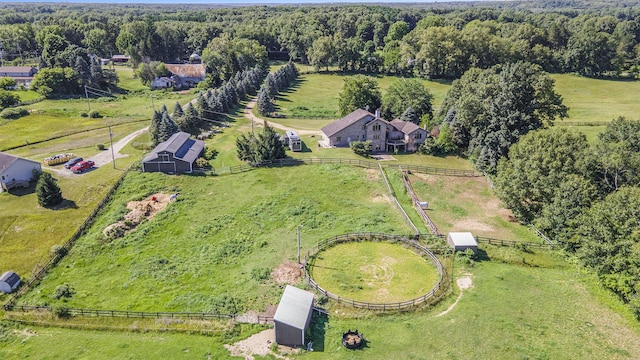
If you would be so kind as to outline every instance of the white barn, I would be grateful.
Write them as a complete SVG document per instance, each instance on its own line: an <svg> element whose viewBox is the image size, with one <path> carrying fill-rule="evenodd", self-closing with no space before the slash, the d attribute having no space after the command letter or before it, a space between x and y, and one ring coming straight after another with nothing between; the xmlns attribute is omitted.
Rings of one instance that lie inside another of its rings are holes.
<svg viewBox="0 0 640 360"><path fill-rule="evenodd" d="M288 285L287 285L278 306L275 314L273 318L274 322L275 339L276 343L291 346L299 346L303 345L309 340L305 338L305 331L311 320L313 308L314 298L313 294L304 290Z"/></svg>
<svg viewBox="0 0 640 360"><path fill-rule="evenodd" d="M21 282L20 277L16 273L11 271L7 271L0 276L0 292L10 293L14 290L19 286Z"/></svg>
<svg viewBox="0 0 640 360"><path fill-rule="evenodd" d="M456 251L463 251L467 249L470 249L477 253L478 246L477 242L471 232L450 232L447 237L447 241L450 246Z"/></svg>
<svg viewBox="0 0 640 360"><path fill-rule="evenodd" d="M0 192L19 186L28 186L30 181L33 179L33 170L35 170L42 174L42 168L40 163L35 161L0 152Z"/></svg>

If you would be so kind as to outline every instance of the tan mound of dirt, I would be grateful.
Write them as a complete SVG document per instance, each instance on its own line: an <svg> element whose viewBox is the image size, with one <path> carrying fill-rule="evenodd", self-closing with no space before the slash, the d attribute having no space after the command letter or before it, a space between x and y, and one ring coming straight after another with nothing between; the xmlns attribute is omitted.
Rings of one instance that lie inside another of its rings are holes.
<svg viewBox="0 0 640 360"><path fill-rule="evenodd" d="M166 208L166 207L171 201L173 195L160 193L156 193L140 201L134 201L127 203L127 209L131 210L123 216L124 219L108 226L103 230L103 234L110 238L116 238L124 236L128 232L132 230L145 219L150 220L157 214Z"/></svg>
<svg viewBox="0 0 640 360"><path fill-rule="evenodd" d="M299 353L299 350L280 345L277 346L278 353L274 353L271 349L272 343L274 342L275 336L274 329L267 329L244 340L235 343L231 345L225 344L224 347L230 352L232 356L239 356L244 357L245 360L253 360L255 356L266 357L269 355L279 359L288 359L279 353L289 354L294 354Z"/></svg>
<svg viewBox="0 0 640 360"><path fill-rule="evenodd" d="M299 267L302 266L292 261L287 261L276 268L271 272L271 276L277 283L282 284L286 284L295 285L299 282L303 275L303 270Z"/></svg>

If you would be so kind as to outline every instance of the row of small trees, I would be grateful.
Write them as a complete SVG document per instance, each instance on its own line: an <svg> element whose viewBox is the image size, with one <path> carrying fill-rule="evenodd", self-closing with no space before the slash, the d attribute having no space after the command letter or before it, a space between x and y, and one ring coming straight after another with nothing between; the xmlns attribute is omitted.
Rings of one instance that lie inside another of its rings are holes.
<svg viewBox="0 0 640 360"><path fill-rule="evenodd" d="M265 72L261 67L254 67L253 69L239 72L219 88L200 93L196 101L196 106L191 102L183 108L177 101L171 115L164 105L160 111L154 111L150 128L150 132L154 145L165 141L173 134L179 131L187 132L193 135L199 134L207 121L222 121L225 115L235 109L240 100L245 99L248 94L254 93L259 86Z"/></svg>
<svg viewBox="0 0 640 360"><path fill-rule="evenodd" d="M47 97L51 97L63 94L81 94L84 92L83 87L88 86L105 90L116 85L118 81L117 74L112 70L102 68L99 59L77 56L74 63L63 67L46 68L41 68L34 78L31 84L32 89L42 95Z"/></svg>
<svg viewBox="0 0 640 360"><path fill-rule="evenodd" d="M258 95L257 103L258 111L263 115L268 116L276 110L273 101L278 93L290 87L298 76L299 74L298 70L293 62L288 62L287 64L276 71L276 72L268 74L262 87Z"/></svg>

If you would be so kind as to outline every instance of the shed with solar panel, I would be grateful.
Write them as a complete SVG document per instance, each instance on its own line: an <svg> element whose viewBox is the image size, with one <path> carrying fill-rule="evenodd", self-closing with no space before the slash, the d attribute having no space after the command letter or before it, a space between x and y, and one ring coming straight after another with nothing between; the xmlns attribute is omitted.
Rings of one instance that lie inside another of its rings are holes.
<svg viewBox="0 0 640 360"><path fill-rule="evenodd" d="M143 159L142 164L142 170L145 172L162 172L171 174L176 173L189 173L193 172L195 161L203 154L205 145L202 141L190 138L189 134L185 132L179 132L172 135L168 140L157 145L152 152Z"/></svg>

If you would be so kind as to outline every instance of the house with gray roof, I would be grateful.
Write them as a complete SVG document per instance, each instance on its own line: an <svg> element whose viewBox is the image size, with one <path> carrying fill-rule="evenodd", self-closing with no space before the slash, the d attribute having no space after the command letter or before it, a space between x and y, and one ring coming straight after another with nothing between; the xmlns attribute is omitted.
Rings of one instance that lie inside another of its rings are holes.
<svg viewBox="0 0 640 360"><path fill-rule="evenodd" d="M291 346L296 346L305 345L309 339L305 339L305 331L309 325L312 315L314 300L314 294L290 285L287 285L273 317L274 323L275 341L279 344Z"/></svg>
<svg viewBox="0 0 640 360"><path fill-rule="evenodd" d="M166 68L174 75L171 77L175 82L175 86L177 89L186 88L191 88L200 82L205 80L206 76L206 69L204 64L198 63L191 64L165 64Z"/></svg>
<svg viewBox="0 0 640 360"><path fill-rule="evenodd" d="M371 141L373 152L394 152L396 151L407 152L417 151L418 147L425 142L427 131L412 123L397 119L390 122L381 118L379 110L374 114L362 109L358 109L353 112L340 119L333 122L322 128L324 145L330 147L348 147L352 141Z"/></svg>
<svg viewBox="0 0 640 360"><path fill-rule="evenodd" d="M34 170L41 174L42 171L42 167L40 163L35 161L15 156L4 152L0 152L0 192L19 186L28 187L30 182L33 178Z"/></svg>
<svg viewBox="0 0 640 360"><path fill-rule="evenodd" d="M193 172L195 161L203 154L205 145L202 141L190 138L189 134L185 132L179 132L172 135L168 140L157 145L150 154L145 157L142 162L142 172L186 173Z"/></svg>
<svg viewBox="0 0 640 360"><path fill-rule="evenodd" d="M30 66L0 66L0 77L9 77L15 80L17 85L24 85L28 88L38 70L37 68Z"/></svg>

